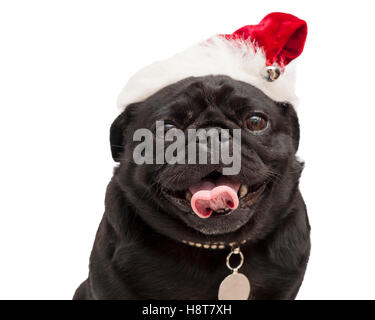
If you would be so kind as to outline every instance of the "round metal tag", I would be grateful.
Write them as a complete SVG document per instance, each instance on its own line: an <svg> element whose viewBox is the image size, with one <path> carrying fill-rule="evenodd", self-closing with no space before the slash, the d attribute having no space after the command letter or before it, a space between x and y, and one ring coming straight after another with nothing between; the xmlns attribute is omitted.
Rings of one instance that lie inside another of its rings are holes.
<svg viewBox="0 0 375 320"><path fill-rule="evenodd" d="M221 283L219 288L218 297L219 300L247 300L249 297L251 288L250 283L247 277L243 274L235 272L225 278Z"/></svg>

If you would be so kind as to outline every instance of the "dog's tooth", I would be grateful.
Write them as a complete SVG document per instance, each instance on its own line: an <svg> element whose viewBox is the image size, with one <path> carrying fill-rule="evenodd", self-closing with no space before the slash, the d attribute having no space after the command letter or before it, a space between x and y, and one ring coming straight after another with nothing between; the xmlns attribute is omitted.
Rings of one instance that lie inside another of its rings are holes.
<svg viewBox="0 0 375 320"><path fill-rule="evenodd" d="M191 201L192 195L192 193L188 190L187 192L186 190L185 197L187 201Z"/></svg>
<svg viewBox="0 0 375 320"><path fill-rule="evenodd" d="M247 195L248 191L248 186L243 184L242 184L239 190L239 194L240 198L241 198Z"/></svg>

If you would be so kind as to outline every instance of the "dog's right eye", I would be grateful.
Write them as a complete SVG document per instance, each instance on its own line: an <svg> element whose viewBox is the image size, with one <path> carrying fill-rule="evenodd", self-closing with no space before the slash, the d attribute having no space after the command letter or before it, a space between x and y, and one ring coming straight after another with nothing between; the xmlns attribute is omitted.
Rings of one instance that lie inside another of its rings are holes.
<svg viewBox="0 0 375 320"><path fill-rule="evenodd" d="M176 126L172 124L168 123L164 124L164 133L166 133L170 130L174 128L176 128Z"/></svg>
<svg viewBox="0 0 375 320"><path fill-rule="evenodd" d="M165 134L163 135L165 136L166 133L171 130L176 128L176 126L174 124L170 123L164 123L163 131L160 130L156 130L156 133L157 137L162 138L164 137L161 135Z"/></svg>

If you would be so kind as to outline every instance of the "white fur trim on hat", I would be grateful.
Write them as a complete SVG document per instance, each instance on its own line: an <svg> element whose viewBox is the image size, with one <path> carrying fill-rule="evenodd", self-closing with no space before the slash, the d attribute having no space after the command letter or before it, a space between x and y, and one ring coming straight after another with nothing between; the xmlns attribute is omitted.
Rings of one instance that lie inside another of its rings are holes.
<svg viewBox="0 0 375 320"><path fill-rule="evenodd" d="M197 77L211 75L227 75L234 79L248 83L263 91L266 95L276 101L289 102L295 106L298 100L294 93L295 85L295 66L294 62L287 65L278 79L272 82L267 81L264 76L266 64L266 58L264 52L258 48L249 40L229 40L219 36L215 36L206 41L190 47L166 60L156 62L144 68L131 77L118 98L118 104L119 108L123 109L131 103L139 102L143 101L161 89L167 86L189 77Z"/></svg>

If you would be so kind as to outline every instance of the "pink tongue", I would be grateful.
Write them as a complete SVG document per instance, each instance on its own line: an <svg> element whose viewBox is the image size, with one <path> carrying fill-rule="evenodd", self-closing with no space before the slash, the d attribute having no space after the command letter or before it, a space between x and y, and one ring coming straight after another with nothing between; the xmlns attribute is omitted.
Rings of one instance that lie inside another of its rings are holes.
<svg viewBox="0 0 375 320"><path fill-rule="evenodd" d="M209 180L204 180L190 187L189 189L192 194L191 205L194 212L201 218L207 218L215 211L222 209L229 208L233 210L237 208L239 203L237 192L241 184L226 176L222 176L214 182Z"/></svg>

